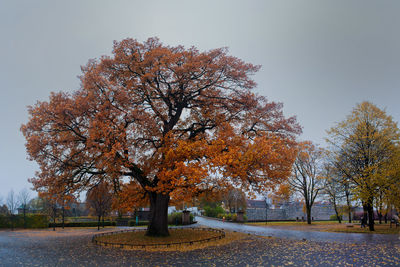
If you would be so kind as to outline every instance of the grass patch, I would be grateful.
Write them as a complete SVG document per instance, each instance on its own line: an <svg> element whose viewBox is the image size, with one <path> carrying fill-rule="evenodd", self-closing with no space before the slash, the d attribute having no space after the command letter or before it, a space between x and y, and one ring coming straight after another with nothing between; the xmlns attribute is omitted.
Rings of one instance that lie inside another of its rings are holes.
<svg viewBox="0 0 400 267"><path fill-rule="evenodd" d="M150 237L145 235L145 231L135 232L127 232L118 234L101 236L97 237L98 241L122 244L141 245L166 244L195 241L215 237L220 235L220 233L205 230L185 229L169 229L170 236L164 237ZM178 244L167 247L163 246L157 247L152 247L140 248L142 247L133 248L133 250L160 251L186 251L200 249L212 246L218 246L227 244L240 239L246 238L247 234L227 231L225 237L225 238L215 240L199 243L193 243L193 245L185 244Z"/></svg>
<svg viewBox="0 0 400 267"><path fill-rule="evenodd" d="M181 242L188 242L215 237L221 234L215 232L209 231L200 230L184 229L169 229L170 236L162 237L158 237L146 236L144 231L132 232L128 232L106 236L102 236L98 237L99 241L123 244L142 245L163 244L167 244Z"/></svg>
<svg viewBox="0 0 400 267"><path fill-rule="evenodd" d="M393 224L391 229L389 224L376 224L374 225L375 231L370 231L368 227L363 228L358 224L359 225L355 225L352 227L335 227L330 229L326 229L325 231L334 232L356 233L377 234L400 234L400 227L396 228Z"/></svg>
<svg viewBox="0 0 400 267"><path fill-rule="evenodd" d="M286 226L293 226L308 225L307 222L286 221L285 221L275 221L271 222L266 222L268 223L262 222L251 222L245 223L249 225L260 226L281 226L279 225ZM312 225L323 225L338 224L338 221L314 221L313 220Z"/></svg>
<svg viewBox="0 0 400 267"><path fill-rule="evenodd" d="M375 231L370 232L368 226L362 229L359 223L352 224L348 224L347 221L340 224L336 221L315 221L310 225L305 222L283 221L285 222L268 222L266 225L265 222L247 223L249 225L264 227L274 227L282 229L292 230L309 231L317 231L334 232L355 233L378 234L400 234L400 227L395 227L393 224L391 229L389 224L375 224Z"/></svg>

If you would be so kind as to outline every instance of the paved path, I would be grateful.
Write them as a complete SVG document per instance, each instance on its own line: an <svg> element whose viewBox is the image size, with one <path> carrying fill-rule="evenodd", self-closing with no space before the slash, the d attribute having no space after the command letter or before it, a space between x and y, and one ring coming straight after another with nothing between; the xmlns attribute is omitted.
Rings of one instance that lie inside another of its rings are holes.
<svg viewBox="0 0 400 267"><path fill-rule="evenodd" d="M333 242L320 242L275 238L267 238L251 235L246 236L241 240L217 247L211 247L184 252L172 252L127 251L115 248L104 248L91 243L91 236L99 232L95 229L69 229L53 231L46 229L42 230L20 230L12 232L0 230L0 267L21 266L119 266L244 266L325 266L399 266L400 260L400 245L382 244L356 244ZM117 229L107 229L99 231L114 231Z"/></svg>
<svg viewBox="0 0 400 267"><path fill-rule="evenodd" d="M329 232L307 231L303 231L280 229L269 227L255 226L221 221L198 216L196 218L199 225L215 228L225 229L235 231L253 234L263 236L270 236L298 240L302 240L304 239L314 241L342 242L351 243L377 242L381 243L386 242L394 244L400 244L400 239L398 235L371 234L353 233L337 233Z"/></svg>

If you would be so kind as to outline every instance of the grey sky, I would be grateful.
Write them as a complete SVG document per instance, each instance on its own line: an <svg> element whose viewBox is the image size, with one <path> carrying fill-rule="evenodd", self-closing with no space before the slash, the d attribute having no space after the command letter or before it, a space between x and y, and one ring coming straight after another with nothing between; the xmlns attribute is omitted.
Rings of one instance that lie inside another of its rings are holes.
<svg viewBox="0 0 400 267"><path fill-rule="evenodd" d="M283 102L286 115L296 115L304 130L301 138L323 143L325 131L336 122L343 120L357 103L368 100L383 108L399 122L400 108L398 104L400 93L400 1L370 1L362 0L325 1L321 0L311 1L235 1L231 0L221 1L128 1L118 0L110 1L0 0L0 86L1 90L0 107L1 130L0 135L0 194L4 199L12 188L17 192L30 186L26 179L34 175L36 164L27 160L24 145L25 141L19 130L21 124L27 121L27 105L32 105L38 100L46 100L51 91L73 91L79 87L80 66L86 64L88 59L111 53L112 41L130 37L143 41L149 37L157 36L166 44L172 45L197 46L201 51L226 46L230 48L231 54L251 63L263 66L254 78L258 84L257 92L272 100Z"/></svg>

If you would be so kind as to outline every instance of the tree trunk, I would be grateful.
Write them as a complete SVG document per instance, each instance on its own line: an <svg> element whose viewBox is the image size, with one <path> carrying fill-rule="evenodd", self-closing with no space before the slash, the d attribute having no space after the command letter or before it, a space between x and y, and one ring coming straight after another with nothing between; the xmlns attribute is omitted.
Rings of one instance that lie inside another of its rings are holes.
<svg viewBox="0 0 400 267"><path fill-rule="evenodd" d="M339 223L341 223L341 217L339 215L338 208L337 210L337 206L334 202L334 209L336 214L337 220L338 218Z"/></svg>
<svg viewBox="0 0 400 267"><path fill-rule="evenodd" d="M100 229L100 225L101 215L99 215L98 218L98 232Z"/></svg>
<svg viewBox="0 0 400 267"><path fill-rule="evenodd" d="M348 216L349 223L352 223L352 216L350 208L349 207Z"/></svg>
<svg viewBox="0 0 400 267"><path fill-rule="evenodd" d="M146 236L169 236L168 225L168 206L170 198L169 195L165 195L160 193L150 192L150 221L147 229Z"/></svg>
<svg viewBox="0 0 400 267"><path fill-rule="evenodd" d="M26 209L24 204L23 213L24 227L24 229L28 228L26 226Z"/></svg>
<svg viewBox="0 0 400 267"><path fill-rule="evenodd" d="M311 206L309 205L306 206L307 220L307 224L311 224Z"/></svg>
<svg viewBox="0 0 400 267"><path fill-rule="evenodd" d="M368 203L367 205L368 217L369 225L369 229L370 231L374 231L374 215L373 208L372 204Z"/></svg>
<svg viewBox="0 0 400 267"><path fill-rule="evenodd" d="M367 216L368 212L367 205L365 204L363 204L363 210L362 225L364 225L364 227L367 223Z"/></svg>
<svg viewBox="0 0 400 267"><path fill-rule="evenodd" d="M63 205L62 210L62 229L64 229L65 223L65 208Z"/></svg>
<svg viewBox="0 0 400 267"><path fill-rule="evenodd" d="M350 196L347 192L346 194L346 200L347 204L348 212L349 223L352 223L352 219L351 212L352 209L350 200Z"/></svg>

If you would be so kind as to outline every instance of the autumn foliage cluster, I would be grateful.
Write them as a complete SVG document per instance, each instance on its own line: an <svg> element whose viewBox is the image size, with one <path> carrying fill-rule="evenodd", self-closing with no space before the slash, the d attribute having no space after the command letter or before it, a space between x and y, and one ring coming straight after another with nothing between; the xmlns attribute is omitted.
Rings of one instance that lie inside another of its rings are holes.
<svg viewBox="0 0 400 267"><path fill-rule="evenodd" d="M340 222L343 214L347 214L347 218L351 223L352 219L354 206L362 206L364 212L361 216L364 225L368 225L370 230L374 231L374 222L377 218L381 223L383 218L387 221L388 217L393 215L400 210L400 182L399 178L400 172L400 148L399 143L400 131L390 115L370 102L362 102L356 106L348 116L329 130L327 140L329 147L322 149L308 141L299 143L296 158L294 162L292 174L287 181L280 184L277 190L269 196L276 202L299 196L304 205L304 211L307 215L307 222L311 224L311 209L317 199L326 199L331 203Z"/></svg>
<svg viewBox="0 0 400 267"><path fill-rule="evenodd" d="M400 212L399 198L400 194L400 182L399 178L400 172L400 145L399 147L400 133L397 124L385 111L380 109L370 102L364 102L357 105L346 119L333 127L328 132L328 141L331 145L331 152L332 156L330 161L333 171L330 176L332 181L338 180L347 193L351 194L351 199L360 201L364 211L364 224L368 221L369 229L374 231L374 208L376 209L380 220L383 214L387 215L394 207Z"/></svg>
<svg viewBox="0 0 400 267"><path fill-rule="evenodd" d="M40 165L40 171L31 180L36 190L58 192L62 191L75 192L88 189L102 182L108 183L116 192L120 202L134 206L145 201L150 203L152 218L148 231L148 235L167 235L167 207L170 200L189 200L195 195L233 185L251 192L258 192L277 184L289 175L295 155L295 137L301 130L295 119L283 117L281 104L268 101L252 92L256 84L250 77L260 68L227 54L227 49L216 49L200 53L195 47L187 49L181 46L172 47L163 45L157 38L151 38L142 43L130 38L115 43L112 56L104 56L97 60L92 60L82 68L81 88L73 93L52 93L48 101L39 102L29 108L30 119L22 128L29 157Z"/></svg>

